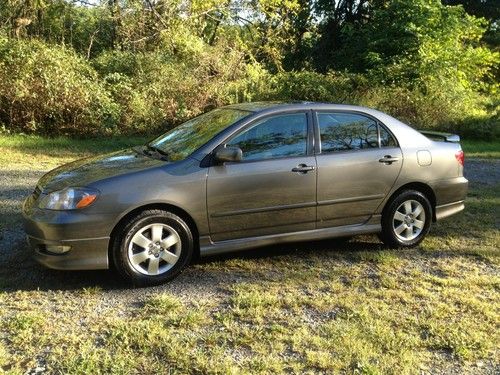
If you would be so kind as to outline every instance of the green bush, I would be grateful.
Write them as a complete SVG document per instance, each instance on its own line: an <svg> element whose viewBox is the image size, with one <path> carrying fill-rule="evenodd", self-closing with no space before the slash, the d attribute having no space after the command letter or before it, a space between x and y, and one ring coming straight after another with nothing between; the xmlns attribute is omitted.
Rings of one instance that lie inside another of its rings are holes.
<svg viewBox="0 0 500 375"><path fill-rule="evenodd" d="M430 86L425 94L421 89L415 88L411 90L399 87L387 87L375 86L367 91L361 100L360 104L379 109L419 129L424 129L453 132L469 138L480 139L498 139L500 124L498 110L493 108L492 97L487 95L467 90L460 91L447 88L443 85L442 87Z"/></svg>
<svg viewBox="0 0 500 375"><path fill-rule="evenodd" d="M262 100L301 100L365 105L388 113L417 128L453 131L471 138L497 138L499 129L498 100L495 96L471 90L444 79L438 83L430 81L424 85L409 87L384 84L369 73L295 71L272 74L256 62L245 60L245 53L238 47L222 42L215 46L174 54L166 48L148 52L106 51L90 61L80 57L70 50L33 40L17 40L0 37L0 123L6 131L54 135L65 134L83 136L102 134L146 134L157 133L198 114L215 107L236 102Z"/></svg>
<svg viewBox="0 0 500 375"><path fill-rule="evenodd" d="M359 96L362 94L363 88L366 84L364 77L361 75L333 72L323 74L311 71L301 71L299 72L285 72L274 75L266 74L258 78L266 83L258 89L261 91L255 95L260 99L267 100L278 100L285 101L289 100L312 101L342 103L355 103L359 101Z"/></svg>
<svg viewBox="0 0 500 375"><path fill-rule="evenodd" d="M192 50L188 60L159 51L134 53L123 51L105 52L90 61L80 58L73 51L34 40L17 40L1 37L0 42L0 122L6 132L22 132L53 135L64 134L75 135L152 133L169 127L214 107L238 101L241 97L249 94L242 93L247 87L248 64L243 63L243 55L241 51L221 45L198 52ZM220 59L221 54L225 56L224 60Z"/></svg>
<svg viewBox="0 0 500 375"><path fill-rule="evenodd" d="M490 117L478 118L465 119L451 126L449 130L455 132L468 139L477 139L491 141L496 141L500 139L500 117L498 113Z"/></svg>
<svg viewBox="0 0 500 375"><path fill-rule="evenodd" d="M108 133L116 130L119 109L98 78L96 73L85 60L79 57L73 52L62 47L48 45L36 40L15 40L0 36L0 121L7 131L18 131L45 134L85 134Z"/></svg>
<svg viewBox="0 0 500 375"><path fill-rule="evenodd" d="M187 60L161 51L140 53L120 52L104 53L97 57L92 63L101 76L107 89L120 107L120 128L122 132L131 132L148 133L169 127L214 107L238 101L246 88L247 64L242 64L243 54L237 50L219 46L198 52L194 58L191 54ZM219 59L221 55L225 56L224 60Z"/></svg>
<svg viewBox="0 0 500 375"><path fill-rule="evenodd" d="M273 75L266 73L257 78L265 84L255 85L258 89L251 98L262 100L301 100L360 105L378 109L391 115L417 128L457 132L461 135L471 138L498 138L499 121L498 109L494 110L491 97L469 90L451 85L447 82L442 82L440 86L429 84L425 90L418 87L410 88L391 85L382 85L367 74L356 74L340 73L332 71L326 74L307 71L299 72L286 72Z"/></svg>
<svg viewBox="0 0 500 375"><path fill-rule="evenodd" d="M301 100L359 104L384 111L418 128L454 131L471 137L498 138L499 76L500 49L493 37L498 16L486 2L428 0L365 1L361 7L358 0L345 0L340 8L335 1L310 2L294 0L233 2L224 0L198 1L101 1L90 7L78 1L0 1L0 131L37 133L50 135L135 134L157 133L209 109L229 103L262 100Z"/></svg>

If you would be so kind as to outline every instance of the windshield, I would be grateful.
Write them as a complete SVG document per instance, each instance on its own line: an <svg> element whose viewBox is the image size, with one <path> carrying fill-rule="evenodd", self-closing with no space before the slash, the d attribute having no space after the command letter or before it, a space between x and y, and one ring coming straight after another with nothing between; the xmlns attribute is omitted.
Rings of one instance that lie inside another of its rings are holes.
<svg viewBox="0 0 500 375"><path fill-rule="evenodd" d="M218 133L230 125L250 114L250 112L235 109L221 108L209 112L194 118L180 125L157 138L149 143L148 145L157 149L167 156L169 161L174 161L181 160L185 158L212 138Z"/></svg>

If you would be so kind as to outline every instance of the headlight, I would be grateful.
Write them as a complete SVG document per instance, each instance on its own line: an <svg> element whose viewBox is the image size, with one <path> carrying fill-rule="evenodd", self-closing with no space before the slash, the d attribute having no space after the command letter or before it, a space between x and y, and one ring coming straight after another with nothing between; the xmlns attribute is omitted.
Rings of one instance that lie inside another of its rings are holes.
<svg viewBox="0 0 500 375"><path fill-rule="evenodd" d="M41 197L38 205L39 208L55 210L68 210L84 208L88 206L94 202L98 195L98 191L93 189L83 188L65 188L65 189L53 192Z"/></svg>

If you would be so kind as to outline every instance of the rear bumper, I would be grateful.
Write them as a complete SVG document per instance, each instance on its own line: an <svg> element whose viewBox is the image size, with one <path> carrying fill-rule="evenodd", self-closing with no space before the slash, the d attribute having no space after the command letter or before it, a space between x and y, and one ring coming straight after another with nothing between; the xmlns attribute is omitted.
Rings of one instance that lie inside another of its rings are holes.
<svg viewBox="0 0 500 375"><path fill-rule="evenodd" d="M468 180L463 177L457 177L448 179L431 181L429 184L433 190L436 198L435 219L440 220L449 216L456 214L464 209L464 201L466 197L468 189Z"/></svg>
<svg viewBox="0 0 500 375"><path fill-rule="evenodd" d="M465 209L464 201L457 201L459 202L455 202L439 206L436 206L435 213L436 220L440 220L455 214Z"/></svg>

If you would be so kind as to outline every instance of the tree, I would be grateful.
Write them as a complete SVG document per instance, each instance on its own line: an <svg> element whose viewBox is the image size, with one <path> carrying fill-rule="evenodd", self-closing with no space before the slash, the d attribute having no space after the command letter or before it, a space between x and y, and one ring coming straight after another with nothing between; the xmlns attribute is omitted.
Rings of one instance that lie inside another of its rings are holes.
<svg viewBox="0 0 500 375"><path fill-rule="evenodd" d="M477 83L487 77L499 56L481 45L480 40L486 28L485 22L467 14L462 7L445 6L438 0L394 0L371 10L370 20L361 30L351 37L351 45L344 45L337 55L342 55L343 50L350 49L353 43L356 49L356 61L350 62L357 71L368 72L382 82L397 84L420 85L424 86L431 81L451 80L462 87L477 87ZM343 56L349 56L346 51Z"/></svg>

